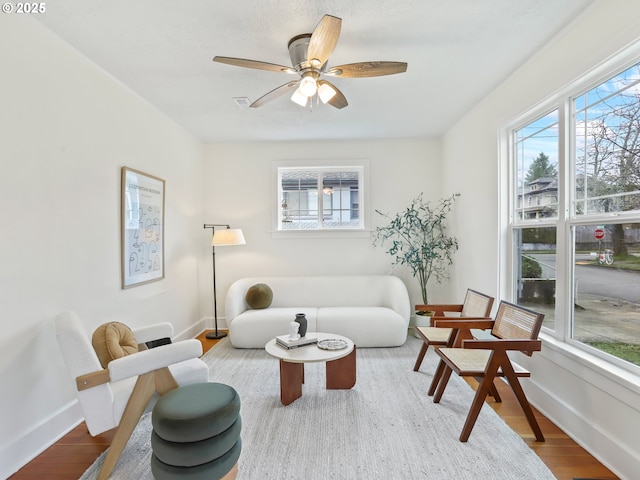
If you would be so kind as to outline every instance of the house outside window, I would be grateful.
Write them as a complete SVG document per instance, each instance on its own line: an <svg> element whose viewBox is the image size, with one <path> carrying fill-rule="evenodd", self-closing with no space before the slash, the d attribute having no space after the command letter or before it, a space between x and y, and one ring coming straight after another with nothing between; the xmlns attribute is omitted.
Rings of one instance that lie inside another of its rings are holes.
<svg viewBox="0 0 640 480"><path fill-rule="evenodd" d="M366 215L362 208L366 205L364 194L365 190L366 166L365 162L341 162L337 164L305 163L286 162L286 164L274 166L276 181L277 200L276 231L285 232L299 232L364 231Z"/></svg>
<svg viewBox="0 0 640 480"><path fill-rule="evenodd" d="M545 313L543 332L624 368L640 373L640 279L640 62L623 68L586 87L564 92L554 99L555 107L521 122L510 130L510 197L509 235L511 246L510 291L518 303Z"/></svg>

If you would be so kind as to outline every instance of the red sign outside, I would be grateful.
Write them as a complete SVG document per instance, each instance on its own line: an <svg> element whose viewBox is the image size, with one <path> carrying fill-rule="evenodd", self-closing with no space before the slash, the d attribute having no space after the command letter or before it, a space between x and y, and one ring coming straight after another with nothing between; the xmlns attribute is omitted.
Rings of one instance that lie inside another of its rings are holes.
<svg viewBox="0 0 640 480"><path fill-rule="evenodd" d="M597 228L594 232L594 237L597 239L601 239L605 236L605 232L603 229L599 228Z"/></svg>

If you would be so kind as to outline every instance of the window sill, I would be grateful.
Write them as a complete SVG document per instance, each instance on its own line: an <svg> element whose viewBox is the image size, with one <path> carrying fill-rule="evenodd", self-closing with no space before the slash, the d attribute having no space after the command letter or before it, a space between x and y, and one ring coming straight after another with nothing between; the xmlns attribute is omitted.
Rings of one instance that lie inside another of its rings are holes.
<svg viewBox="0 0 640 480"><path fill-rule="evenodd" d="M294 238L308 239L313 238L338 238L342 239L351 238L371 238L371 230L364 230L360 229L356 230L347 229L341 230L326 230L301 230L279 231L272 231L271 235L273 239Z"/></svg>

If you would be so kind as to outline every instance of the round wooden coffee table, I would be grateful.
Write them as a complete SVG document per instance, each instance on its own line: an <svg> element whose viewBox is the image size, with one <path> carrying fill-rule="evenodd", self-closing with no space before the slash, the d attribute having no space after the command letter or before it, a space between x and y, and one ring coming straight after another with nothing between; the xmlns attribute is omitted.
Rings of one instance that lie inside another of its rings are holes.
<svg viewBox="0 0 640 480"><path fill-rule="evenodd" d="M326 362L326 389L350 389L356 384L356 347L350 339L340 335L327 333L309 332L306 335L317 337L319 342L323 340L334 339L344 340L348 345L344 348L337 350L327 350L319 348L316 344L308 345L292 349L286 349L277 345L275 338L265 345L266 352L280 360L280 378L281 400L282 404L288 405L302 396L302 385L304 381L304 364L314 362Z"/></svg>

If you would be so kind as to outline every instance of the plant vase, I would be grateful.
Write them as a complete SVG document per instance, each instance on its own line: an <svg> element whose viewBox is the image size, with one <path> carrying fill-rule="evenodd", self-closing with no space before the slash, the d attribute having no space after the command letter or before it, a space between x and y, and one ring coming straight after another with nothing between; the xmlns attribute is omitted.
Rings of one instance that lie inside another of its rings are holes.
<svg viewBox="0 0 640 480"><path fill-rule="evenodd" d="M416 311L414 317L414 336L418 338L422 338L417 334L417 327L425 327L432 326L432 318L435 312L431 311Z"/></svg>

